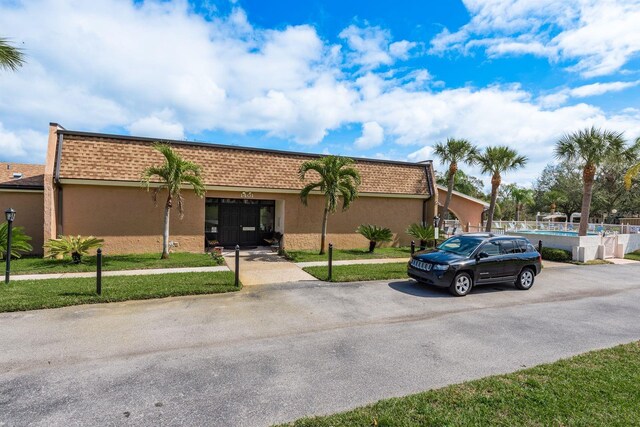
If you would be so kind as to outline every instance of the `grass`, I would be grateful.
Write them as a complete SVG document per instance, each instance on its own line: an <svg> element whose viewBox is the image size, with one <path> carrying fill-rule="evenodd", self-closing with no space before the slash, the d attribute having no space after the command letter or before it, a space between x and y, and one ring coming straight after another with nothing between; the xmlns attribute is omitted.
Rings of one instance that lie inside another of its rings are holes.
<svg viewBox="0 0 640 427"><path fill-rule="evenodd" d="M43 280L13 281L8 285L1 284L0 289L0 312L21 311L48 308L54 308L73 305L114 302L118 301L160 298L172 296L207 294L230 292L239 290L234 284L234 273L229 271L206 273L179 273L156 275L102 277L102 296L96 294L96 282L94 278L51 279Z"/></svg>
<svg viewBox="0 0 640 427"><path fill-rule="evenodd" d="M373 253L369 253L367 249L350 249L346 250L336 249L333 250L333 260L375 259L392 258L409 258L411 255L410 247L386 247L384 248L376 248ZM312 251L306 250L301 250L297 251L287 251L287 258L295 262L327 261L329 256L325 253L324 255L319 255L317 250Z"/></svg>
<svg viewBox="0 0 640 427"><path fill-rule="evenodd" d="M211 254L183 253L172 253L169 259L165 260L160 259L160 254L152 253L145 254L109 255L103 253L103 271L164 268L191 267L199 267L220 265L223 261L213 258ZM80 264L73 264L70 258L60 260L35 257L27 257L11 260L11 274L36 274L82 272L96 272L96 256L85 256ZM0 267L3 275L5 271L4 259Z"/></svg>
<svg viewBox="0 0 640 427"><path fill-rule="evenodd" d="M407 273L407 262L399 263L363 264L333 266L332 277L332 282L368 281L369 280L382 280L408 278ZM302 268L304 271L321 280L327 280L328 276L328 268L324 266Z"/></svg>
<svg viewBox="0 0 640 427"><path fill-rule="evenodd" d="M594 265L613 264L610 261L601 259L593 259L595 260L590 260L585 262L575 261L570 261L569 263L576 265Z"/></svg>
<svg viewBox="0 0 640 427"><path fill-rule="evenodd" d="M625 254L625 259L635 260L636 261L640 261L640 250L638 250L633 252Z"/></svg>
<svg viewBox="0 0 640 427"><path fill-rule="evenodd" d="M404 397L382 400L374 404L335 415L301 419L289 425L298 427L385 426L480 426L484 425L507 426L623 426L640 425L640 341L608 349L591 352L575 357L505 375L495 376Z"/></svg>

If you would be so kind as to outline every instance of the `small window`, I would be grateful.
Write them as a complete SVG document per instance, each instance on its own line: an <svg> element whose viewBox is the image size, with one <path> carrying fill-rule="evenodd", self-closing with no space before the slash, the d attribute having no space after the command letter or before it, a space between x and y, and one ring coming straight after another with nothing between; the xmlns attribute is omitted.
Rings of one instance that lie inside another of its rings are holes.
<svg viewBox="0 0 640 427"><path fill-rule="evenodd" d="M502 240L500 243L502 253L505 254L510 254L515 253L515 246L513 241L509 240Z"/></svg>
<svg viewBox="0 0 640 427"><path fill-rule="evenodd" d="M14 172L12 175L13 178L16 179L21 179L23 175L22 173Z"/></svg>
<svg viewBox="0 0 640 427"><path fill-rule="evenodd" d="M490 256L496 256L501 254L501 251L499 243L494 241L492 241L483 245L480 251L486 253Z"/></svg>

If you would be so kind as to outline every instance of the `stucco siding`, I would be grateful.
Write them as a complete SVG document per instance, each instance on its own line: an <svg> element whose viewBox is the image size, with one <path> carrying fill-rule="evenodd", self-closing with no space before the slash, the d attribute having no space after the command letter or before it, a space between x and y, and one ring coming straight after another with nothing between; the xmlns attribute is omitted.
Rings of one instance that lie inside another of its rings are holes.
<svg viewBox="0 0 640 427"><path fill-rule="evenodd" d="M4 222L4 211L9 208L13 208L17 212L14 226L19 226L24 227L25 233L33 239L30 242L33 248L32 254L43 254L43 241L44 213L43 209L44 201L44 196L43 192L14 192L0 191L0 210L3 214L3 218L0 222Z"/></svg>
<svg viewBox="0 0 640 427"><path fill-rule="evenodd" d="M105 253L136 253L161 252L162 246L163 215L166 192L160 193L156 207L150 194L142 188L71 185L63 186L63 205L60 213L62 217L62 232L66 235L91 235L105 239L104 248ZM199 198L191 191L183 191L185 216L179 219L176 200L171 213L170 240L179 243L175 251L188 252L202 252L204 245L204 200Z"/></svg>
<svg viewBox="0 0 640 427"><path fill-rule="evenodd" d="M482 215L484 211L484 206L481 204L460 196L454 193L452 196L449 209L459 220L465 231L468 231L467 226L469 223L473 226L477 226L482 223ZM444 205L447 193L444 189L438 188L440 204ZM442 205L439 209L442 210Z"/></svg>
<svg viewBox="0 0 640 427"><path fill-rule="evenodd" d="M92 235L105 239L104 250L106 254L160 252L162 241L162 231L163 209L166 193L161 193L156 207L151 198L151 194L140 188L79 185L64 185L63 190L62 227L64 234ZM354 231L359 224L368 223L391 228L395 238L389 245L408 245L412 239L404 233L409 224L422 221L422 199L373 197L361 197L354 202L348 211L330 215L328 226L328 241L340 248L365 248L368 242ZM283 218L276 216L275 221L283 224L286 248L291 249L319 249L323 198L319 196L311 196L308 208L302 204L297 194L285 193L253 193L254 199L279 200L284 203ZM192 191L183 191L185 202L185 214L181 221L175 206L171 215L170 240L179 243L175 251L202 252L204 247L204 199L197 198ZM240 198L242 191L208 191L206 197Z"/></svg>

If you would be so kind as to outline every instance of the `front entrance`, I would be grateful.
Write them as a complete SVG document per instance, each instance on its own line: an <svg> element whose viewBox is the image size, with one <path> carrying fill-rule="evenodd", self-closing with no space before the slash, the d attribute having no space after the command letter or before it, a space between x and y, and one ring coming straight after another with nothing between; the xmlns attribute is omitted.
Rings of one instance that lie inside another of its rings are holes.
<svg viewBox="0 0 640 427"><path fill-rule="evenodd" d="M223 246L258 246L266 244L265 239L273 238L274 226L275 201L269 200L239 199L229 199L207 198L205 213L205 234L208 246L213 242Z"/></svg>

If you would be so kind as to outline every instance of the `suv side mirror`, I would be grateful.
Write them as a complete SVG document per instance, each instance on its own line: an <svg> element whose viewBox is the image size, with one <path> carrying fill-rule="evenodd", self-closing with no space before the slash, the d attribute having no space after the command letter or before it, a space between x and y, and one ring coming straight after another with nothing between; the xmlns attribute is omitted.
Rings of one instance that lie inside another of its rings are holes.
<svg viewBox="0 0 640 427"><path fill-rule="evenodd" d="M477 258L481 259L484 258L488 258L489 256L489 254L485 252L480 252L479 254L478 252Z"/></svg>

